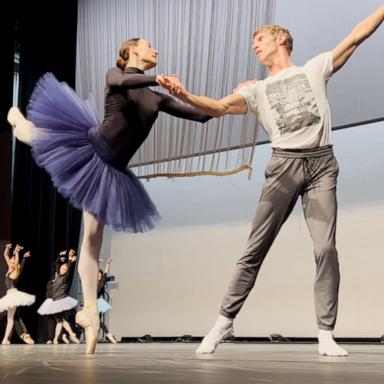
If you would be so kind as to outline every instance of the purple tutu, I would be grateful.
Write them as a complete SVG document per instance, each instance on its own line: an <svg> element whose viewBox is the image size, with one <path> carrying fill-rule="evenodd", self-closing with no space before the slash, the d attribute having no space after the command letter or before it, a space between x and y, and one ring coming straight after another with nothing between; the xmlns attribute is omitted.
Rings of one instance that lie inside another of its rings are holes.
<svg viewBox="0 0 384 384"><path fill-rule="evenodd" d="M128 169L121 171L114 168L105 161L108 156L109 147L98 132L100 121L96 110L89 100L81 100L69 85L59 81L49 72L39 79L33 92L27 110L27 117L38 127L37 132L32 141L32 153L36 163L47 171L59 192L75 207L93 214L100 223L112 225L115 230L123 230L129 232L143 232L152 228L159 217L157 210L144 188L133 172Z"/></svg>

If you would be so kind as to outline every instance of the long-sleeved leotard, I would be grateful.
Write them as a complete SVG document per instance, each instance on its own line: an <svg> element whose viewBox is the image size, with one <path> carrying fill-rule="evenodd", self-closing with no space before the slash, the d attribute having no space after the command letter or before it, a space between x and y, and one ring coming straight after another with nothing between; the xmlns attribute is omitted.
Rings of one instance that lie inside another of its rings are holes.
<svg viewBox="0 0 384 384"><path fill-rule="evenodd" d="M52 284L52 299L54 300L58 300L67 297L70 289L71 287L73 277L75 269L75 262L68 262L68 271L64 274L62 275L58 275L54 280Z"/></svg>
<svg viewBox="0 0 384 384"><path fill-rule="evenodd" d="M174 116L201 122L206 122L212 117L199 112L194 108L179 102L175 99L168 95L151 90L148 86L156 86L155 76L147 76L140 69L131 67L123 71L117 67L109 70L106 77L105 100L105 112L104 119L98 130L109 148L108 158L101 154L102 159L118 169L124 169L137 150L147 137L160 111L165 112ZM92 129L89 138L92 142Z"/></svg>

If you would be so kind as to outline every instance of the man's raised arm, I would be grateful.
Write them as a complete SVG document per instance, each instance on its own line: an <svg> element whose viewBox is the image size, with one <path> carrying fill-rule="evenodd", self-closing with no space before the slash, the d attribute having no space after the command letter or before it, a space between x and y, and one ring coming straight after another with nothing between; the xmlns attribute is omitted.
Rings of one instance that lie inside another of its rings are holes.
<svg viewBox="0 0 384 384"><path fill-rule="evenodd" d="M380 25L384 19L384 4L371 15L356 25L349 35L344 39L334 48L332 52L333 56L333 72L338 71L346 62L359 45L369 37Z"/></svg>

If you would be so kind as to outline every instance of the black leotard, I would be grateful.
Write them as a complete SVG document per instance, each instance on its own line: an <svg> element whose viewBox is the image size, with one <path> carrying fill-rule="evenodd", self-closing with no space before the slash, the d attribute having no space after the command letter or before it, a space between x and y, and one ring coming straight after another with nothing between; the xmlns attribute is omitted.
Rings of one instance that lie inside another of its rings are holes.
<svg viewBox="0 0 384 384"><path fill-rule="evenodd" d="M147 86L157 86L156 76L146 76L144 72L137 68L130 67L123 71L118 68L112 68L107 72L105 94L105 113L103 122L97 131L90 129L90 138L92 142L92 136L100 134L108 146L108 156L102 155L103 160L118 169L124 169L137 150L147 137L160 111L179 117L200 122L206 122L212 117L199 112L194 108L179 102L171 96L151 90Z"/></svg>
<svg viewBox="0 0 384 384"><path fill-rule="evenodd" d="M53 280L52 285L52 299L54 300L58 300L67 297L71 286L74 274L75 268L75 262L68 261L68 271L64 274L62 275L58 274L56 278Z"/></svg>
<svg viewBox="0 0 384 384"><path fill-rule="evenodd" d="M8 291L8 289L17 288L17 285L21 276L22 271L23 271L26 260L26 258L23 258L20 264L19 274L17 278L16 279L12 279L8 273L5 276L5 286Z"/></svg>

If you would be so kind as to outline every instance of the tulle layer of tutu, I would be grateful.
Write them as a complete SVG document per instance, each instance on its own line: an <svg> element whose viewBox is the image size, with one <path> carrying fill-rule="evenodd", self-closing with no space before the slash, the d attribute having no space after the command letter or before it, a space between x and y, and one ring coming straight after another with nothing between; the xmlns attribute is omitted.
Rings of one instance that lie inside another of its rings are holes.
<svg viewBox="0 0 384 384"><path fill-rule="evenodd" d="M141 183L129 168L123 171L114 168L105 161L108 156L108 146L98 134L98 128L100 120L96 111L89 100L81 100L73 90L66 83L58 81L51 73L46 73L37 83L30 100L27 111L27 118L38 127L32 141L32 151L34 158L38 165L47 171L59 192L77 208L91 213L103 224L112 225L115 230L123 230L129 232L143 232L152 228L159 217L157 210Z"/></svg>
<svg viewBox="0 0 384 384"><path fill-rule="evenodd" d="M111 309L111 305L103 298L98 298L97 302L98 312L101 313L105 313Z"/></svg>
<svg viewBox="0 0 384 384"><path fill-rule="evenodd" d="M58 300L46 299L43 303L39 308L37 312L41 315L49 315L63 312L72 309L76 307L79 301L69 296L66 297Z"/></svg>
<svg viewBox="0 0 384 384"><path fill-rule="evenodd" d="M35 296L18 290L16 289L11 289L7 291L6 295L1 298L0 301L0 312L2 312L9 309L10 308L22 306L28 306L32 305L35 301Z"/></svg>
<svg viewBox="0 0 384 384"><path fill-rule="evenodd" d="M38 314L43 315L47 315L47 310L51 305L53 300L51 299L53 298L47 298L41 305L38 309L37 312Z"/></svg>

